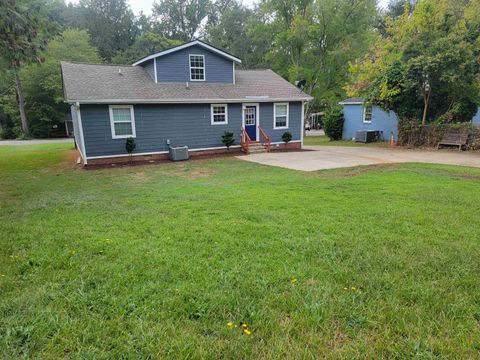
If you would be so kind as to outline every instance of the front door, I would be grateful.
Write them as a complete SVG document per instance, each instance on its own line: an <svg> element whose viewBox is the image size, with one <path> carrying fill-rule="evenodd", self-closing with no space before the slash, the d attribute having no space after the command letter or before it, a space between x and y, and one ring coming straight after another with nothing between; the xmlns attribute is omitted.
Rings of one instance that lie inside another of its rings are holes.
<svg viewBox="0 0 480 360"><path fill-rule="evenodd" d="M247 133L252 141L256 141L257 127L257 121L256 114L257 114L256 110L256 106L246 106L244 111L245 123L245 129Z"/></svg>

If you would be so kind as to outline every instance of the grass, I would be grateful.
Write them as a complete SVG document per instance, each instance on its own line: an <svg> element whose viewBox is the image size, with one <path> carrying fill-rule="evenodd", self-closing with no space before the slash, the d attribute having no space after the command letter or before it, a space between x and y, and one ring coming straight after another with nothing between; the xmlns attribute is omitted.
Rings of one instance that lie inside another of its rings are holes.
<svg viewBox="0 0 480 360"><path fill-rule="evenodd" d="M365 144L352 141L342 140L336 141L332 141L326 136L304 136L304 144L311 146L338 146L359 147L363 147L367 146L374 147L388 147L388 142L383 142L371 143Z"/></svg>
<svg viewBox="0 0 480 360"><path fill-rule="evenodd" d="M75 169L68 144L0 148L0 358L193 358L200 359L347 358L478 358L480 354L480 216L480 169L413 164L377 166L307 173L258 165L232 158L88 171ZM241 335L240 322L247 323L252 335Z"/></svg>

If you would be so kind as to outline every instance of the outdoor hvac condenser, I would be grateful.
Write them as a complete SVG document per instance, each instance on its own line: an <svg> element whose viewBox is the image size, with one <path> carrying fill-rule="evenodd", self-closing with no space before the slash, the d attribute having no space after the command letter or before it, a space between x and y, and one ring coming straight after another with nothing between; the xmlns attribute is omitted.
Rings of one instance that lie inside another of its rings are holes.
<svg viewBox="0 0 480 360"><path fill-rule="evenodd" d="M187 146L170 146L169 150L170 156L170 160L175 161L180 161L187 160L189 159L188 148Z"/></svg>
<svg viewBox="0 0 480 360"><path fill-rule="evenodd" d="M381 138L381 132L379 131L356 131L355 137L355 141L357 142L366 143L376 142L380 140Z"/></svg>

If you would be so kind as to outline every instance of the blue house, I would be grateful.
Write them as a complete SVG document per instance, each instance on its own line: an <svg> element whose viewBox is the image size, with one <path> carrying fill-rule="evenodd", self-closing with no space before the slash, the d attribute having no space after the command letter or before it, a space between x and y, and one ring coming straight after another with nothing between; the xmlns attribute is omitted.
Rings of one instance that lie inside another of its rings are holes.
<svg viewBox="0 0 480 360"><path fill-rule="evenodd" d="M480 126L480 106L479 109L476 115L473 117L472 122L474 125L479 126Z"/></svg>
<svg viewBox="0 0 480 360"><path fill-rule="evenodd" d="M343 139L346 140L350 140L355 139L357 131L371 130L372 131L380 131L383 135L383 139L387 141L393 136L396 141L398 137L398 118L395 112L391 111L389 112L384 110L380 107L366 104L363 98L350 98L339 103L344 106L344 116ZM475 125L480 126L480 107L479 110L472 120L472 124Z"/></svg>
<svg viewBox="0 0 480 360"><path fill-rule="evenodd" d="M398 130L397 126L398 122L398 116L393 112L388 112L377 106L373 106L365 103L363 98L350 98L339 103L344 106L344 117L343 140L350 140L355 139L357 131L369 130L374 131L380 131L384 140L389 140L393 134L395 141L398 136Z"/></svg>
<svg viewBox="0 0 480 360"><path fill-rule="evenodd" d="M240 59L201 41L197 40L148 56L131 65L102 65L65 62L61 63L65 99L71 106L75 139L83 164L98 164L124 161L128 158L125 148L126 138L135 138L134 160L145 160L167 158L171 146L187 146L191 156L226 151L221 139L225 131L234 133L235 146L248 153L254 149L268 151L282 143L282 135L286 132L293 134L289 148L302 148L303 138L304 104L313 98L270 70L241 70L236 68L242 63Z"/></svg>

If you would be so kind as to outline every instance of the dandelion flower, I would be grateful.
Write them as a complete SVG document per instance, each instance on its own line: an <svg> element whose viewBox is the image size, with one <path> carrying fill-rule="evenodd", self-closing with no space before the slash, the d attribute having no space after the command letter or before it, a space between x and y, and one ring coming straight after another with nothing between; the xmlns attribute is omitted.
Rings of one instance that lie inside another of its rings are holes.
<svg viewBox="0 0 480 360"><path fill-rule="evenodd" d="M241 326L244 328L247 328L247 324L243 323L242 324Z"/></svg>
<svg viewBox="0 0 480 360"><path fill-rule="evenodd" d="M243 329L243 333L246 335L251 335L251 331L247 329Z"/></svg>
<svg viewBox="0 0 480 360"><path fill-rule="evenodd" d="M293 283L297 283L298 281L298 279L296 278L292 278L291 282Z"/></svg>
<svg viewBox="0 0 480 360"><path fill-rule="evenodd" d="M231 329L231 328L235 327L234 326L233 322L228 322L227 325L227 327Z"/></svg>

